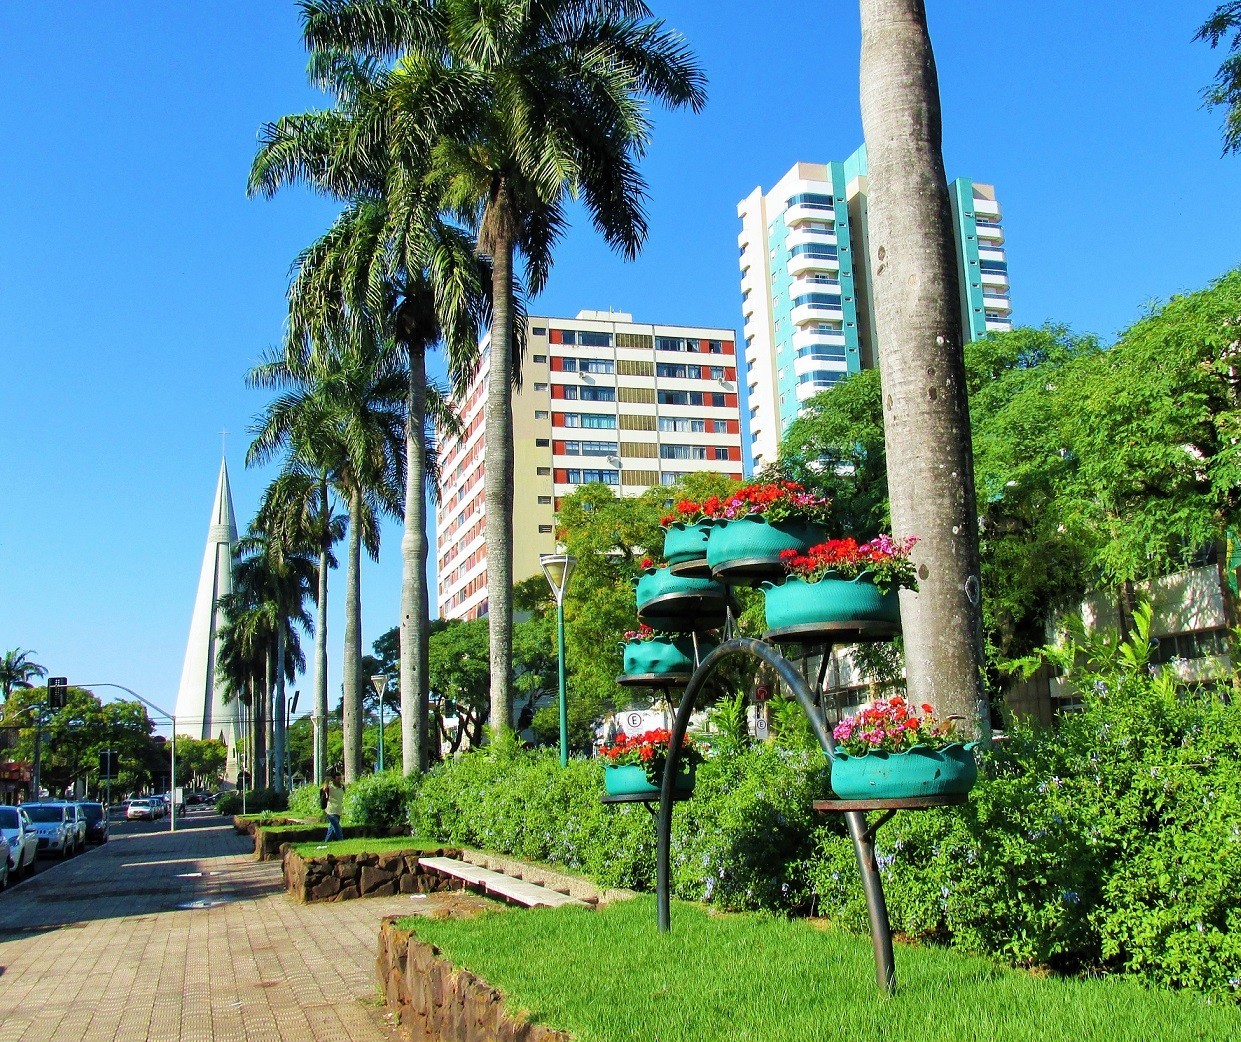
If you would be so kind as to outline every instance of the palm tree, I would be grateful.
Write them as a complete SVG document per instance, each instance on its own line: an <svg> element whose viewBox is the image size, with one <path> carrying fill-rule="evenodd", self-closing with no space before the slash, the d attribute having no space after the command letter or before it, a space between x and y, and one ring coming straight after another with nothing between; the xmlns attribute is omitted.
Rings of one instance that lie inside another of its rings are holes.
<svg viewBox="0 0 1241 1042"><path fill-rule="evenodd" d="M327 635L328 571L338 565L331 548L346 534L347 518L336 511L330 470L299 453L313 453L313 447L289 445L281 471L264 493L257 516L260 525L286 543L313 546L318 553L314 660L314 715L316 726L313 759L315 785L321 785L326 779L328 695L327 690Z"/></svg>
<svg viewBox="0 0 1241 1042"><path fill-rule="evenodd" d="M421 177L390 163L392 118L387 72L336 56L321 56L315 64L323 83L337 94L337 110L286 117L263 129L263 142L251 171L250 190L270 195L285 183L304 182L351 201L327 234L299 258L298 273L290 292L291 335L301 337L372 327L399 345L406 355L407 391L405 518L400 643L403 764L406 773L425 769L429 686L427 678L430 602L426 581L428 545L425 491L437 492L427 453L435 435L428 421L427 351L442 341L447 348L449 372L459 393L475 365L479 324L485 312L485 270L473 254L468 237L442 219L429 202ZM439 429L453 422L441 412Z"/></svg>
<svg viewBox="0 0 1241 1042"><path fill-rule="evenodd" d="M933 703L941 715L959 715L985 738L990 731L984 686L980 572L972 453L954 243L941 144L941 114L936 70L922 0L861 0L861 105L868 161L868 223L883 401L891 518L897 535L917 535L918 593L901 595L908 691L914 703Z"/></svg>
<svg viewBox="0 0 1241 1042"><path fill-rule="evenodd" d="M1227 38L1229 55L1223 62L1212 85L1203 92L1207 107L1225 106L1224 135L1224 154L1241 152L1241 0L1229 0L1220 5L1196 32L1194 39L1204 41L1214 49Z"/></svg>
<svg viewBox="0 0 1241 1042"><path fill-rule="evenodd" d="M303 0L305 39L323 64L343 51L375 63L399 59L389 87L400 111L392 139L400 168L417 171L429 166L429 177L448 210L477 227L477 250L492 261L492 305L486 430L485 491L492 727L512 727L512 497L513 471L512 384L520 377L521 347L515 308L519 280L514 261L521 255L526 289L537 294L547 281L554 246L567 226L566 203L580 197L607 243L632 258L646 238L645 183L636 165L650 138L645 99L699 110L705 103L705 80L683 38L651 18L649 8L637 0L437 0Z"/></svg>
<svg viewBox="0 0 1241 1042"><path fill-rule="evenodd" d="M27 689L32 687L31 679L47 676L47 669L33 660L34 652L18 648L14 648L0 657L0 688L6 701L14 689Z"/></svg>
<svg viewBox="0 0 1241 1042"><path fill-rule="evenodd" d="M345 779L354 782L361 772L362 693L357 674L361 655L361 594L360 557L363 544L373 560L379 553L378 514L402 515L400 491L404 476L404 373L387 346L362 339L354 343L288 344L283 352L271 354L247 376L250 386L277 388L284 392L269 406L253 430L255 437L246 460L261 463L289 444L303 450L330 474L331 485L348 507L345 640L342 662L345 688Z"/></svg>

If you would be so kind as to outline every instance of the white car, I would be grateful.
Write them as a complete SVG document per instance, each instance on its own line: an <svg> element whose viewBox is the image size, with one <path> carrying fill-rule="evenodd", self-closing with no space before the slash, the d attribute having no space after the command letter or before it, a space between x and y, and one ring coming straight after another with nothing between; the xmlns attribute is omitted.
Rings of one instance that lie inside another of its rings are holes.
<svg viewBox="0 0 1241 1042"><path fill-rule="evenodd" d="M38 851L48 855L57 854L63 858L70 856L77 848L77 818L75 808L68 804L58 802L54 803L24 803L23 808L26 812L38 838Z"/></svg>
<svg viewBox="0 0 1241 1042"><path fill-rule="evenodd" d="M155 820L158 813L154 800L146 798L130 799L126 812L126 820Z"/></svg>
<svg viewBox="0 0 1241 1042"><path fill-rule="evenodd" d="M25 810L19 807L0 806L0 834L7 840L9 847L8 861L10 878L19 878L25 875L33 865L37 856L38 846L38 838Z"/></svg>
<svg viewBox="0 0 1241 1042"><path fill-rule="evenodd" d="M6 888L11 878L10 865L10 848L7 840L1 832L0 835L0 891Z"/></svg>

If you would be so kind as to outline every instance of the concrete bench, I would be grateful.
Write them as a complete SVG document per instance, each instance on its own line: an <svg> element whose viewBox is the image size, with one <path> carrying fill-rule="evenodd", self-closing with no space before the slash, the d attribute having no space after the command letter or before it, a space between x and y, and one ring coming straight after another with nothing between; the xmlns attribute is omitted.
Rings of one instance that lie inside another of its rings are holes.
<svg viewBox="0 0 1241 1042"><path fill-rule="evenodd" d="M460 879L466 884L481 888L486 893L502 897L528 907L559 907L565 905L585 905L585 903L565 894L463 861L445 857L423 857L418 859L420 865L439 873Z"/></svg>

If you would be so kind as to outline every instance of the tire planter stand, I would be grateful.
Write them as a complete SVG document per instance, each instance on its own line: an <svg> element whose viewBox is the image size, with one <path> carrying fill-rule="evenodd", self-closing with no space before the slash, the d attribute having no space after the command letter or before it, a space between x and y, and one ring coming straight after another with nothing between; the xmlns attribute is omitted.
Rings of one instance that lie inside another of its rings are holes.
<svg viewBox="0 0 1241 1042"><path fill-rule="evenodd" d="M747 655L771 667L801 705L825 754L831 757L836 743L808 684L781 652L762 640L732 636L705 656L687 683L675 717L658 807L652 807L657 833L657 900L658 930L671 931L671 830L674 803L680 798L672 786L680 758L680 749L698 695L722 661L736 654ZM856 853L868 910L878 986L889 995L895 990L896 980L891 929L874 847L875 832L899 810L919 810L967 802L966 795L896 799L815 801L812 805L816 811L842 814ZM823 640L825 661L817 686L821 687L828 653L835 641L884 639L888 634L867 627L860 632L768 633L768 639L795 642ZM873 811L883 812L873 824L868 822L867 813ZM605 796L604 802L622 802Z"/></svg>

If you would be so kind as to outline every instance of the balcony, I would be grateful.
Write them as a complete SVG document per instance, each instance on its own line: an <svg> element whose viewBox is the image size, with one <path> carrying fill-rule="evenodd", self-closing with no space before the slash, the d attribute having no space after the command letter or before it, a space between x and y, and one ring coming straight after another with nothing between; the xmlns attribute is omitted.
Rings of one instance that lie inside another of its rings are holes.
<svg viewBox="0 0 1241 1042"><path fill-rule="evenodd" d="M979 244L979 257L981 262L990 262L1006 263L1006 254L1004 250L997 245L993 246L980 241Z"/></svg>
<svg viewBox="0 0 1241 1042"><path fill-rule="evenodd" d="M1000 294L983 292L983 301L984 309L989 312L1001 312L1006 314L1011 312L1011 304L1009 298L1006 294Z"/></svg>
<svg viewBox="0 0 1241 1042"><path fill-rule="evenodd" d="M787 263L787 269L790 276L796 278L811 272L832 273L839 273L839 260L803 255L792 257Z"/></svg>
<svg viewBox="0 0 1241 1042"><path fill-rule="evenodd" d="M1001 216L1001 212L998 202L982 198L975 196L973 200L975 216L984 220L989 220L998 221Z"/></svg>
<svg viewBox="0 0 1241 1042"><path fill-rule="evenodd" d="M814 329L797 330L790 340L795 351L821 346L829 348L844 348L848 345L843 330L836 332L826 332Z"/></svg>
<svg viewBox="0 0 1241 1042"><path fill-rule="evenodd" d="M976 229L980 248L986 248L992 245L1001 245L1004 241L1004 235L1003 230L1000 226L981 223L976 223Z"/></svg>
<svg viewBox="0 0 1241 1042"><path fill-rule="evenodd" d="M796 246L809 244L826 245L837 245L837 237L834 230L826 230L803 228L799 228L790 232L786 240L786 248L791 252Z"/></svg>
<svg viewBox="0 0 1241 1042"><path fill-rule="evenodd" d="M841 289L839 279L821 273L815 274L811 274L794 280L789 289L789 295L791 300L808 293L834 293L839 294Z"/></svg>
<svg viewBox="0 0 1241 1042"><path fill-rule="evenodd" d="M834 222L834 208L821 204L797 203L787 208L783 214L786 225L792 229L798 224L808 220Z"/></svg>
<svg viewBox="0 0 1241 1042"><path fill-rule="evenodd" d="M997 288L1005 290L1010 286L1006 273L991 272L983 271L981 274L981 281L985 292L986 288Z"/></svg>
<svg viewBox="0 0 1241 1042"><path fill-rule="evenodd" d="M843 310L839 307L832 307L821 304L805 304L793 308L791 315L792 322L797 326L803 326L811 323L828 322L843 322Z"/></svg>
<svg viewBox="0 0 1241 1042"><path fill-rule="evenodd" d="M794 373L799 377L808 373L828 370L839 372L842 376L847 374L848 370L847 363L843 361L816 359L812 355L794 359Z"/></svg>

